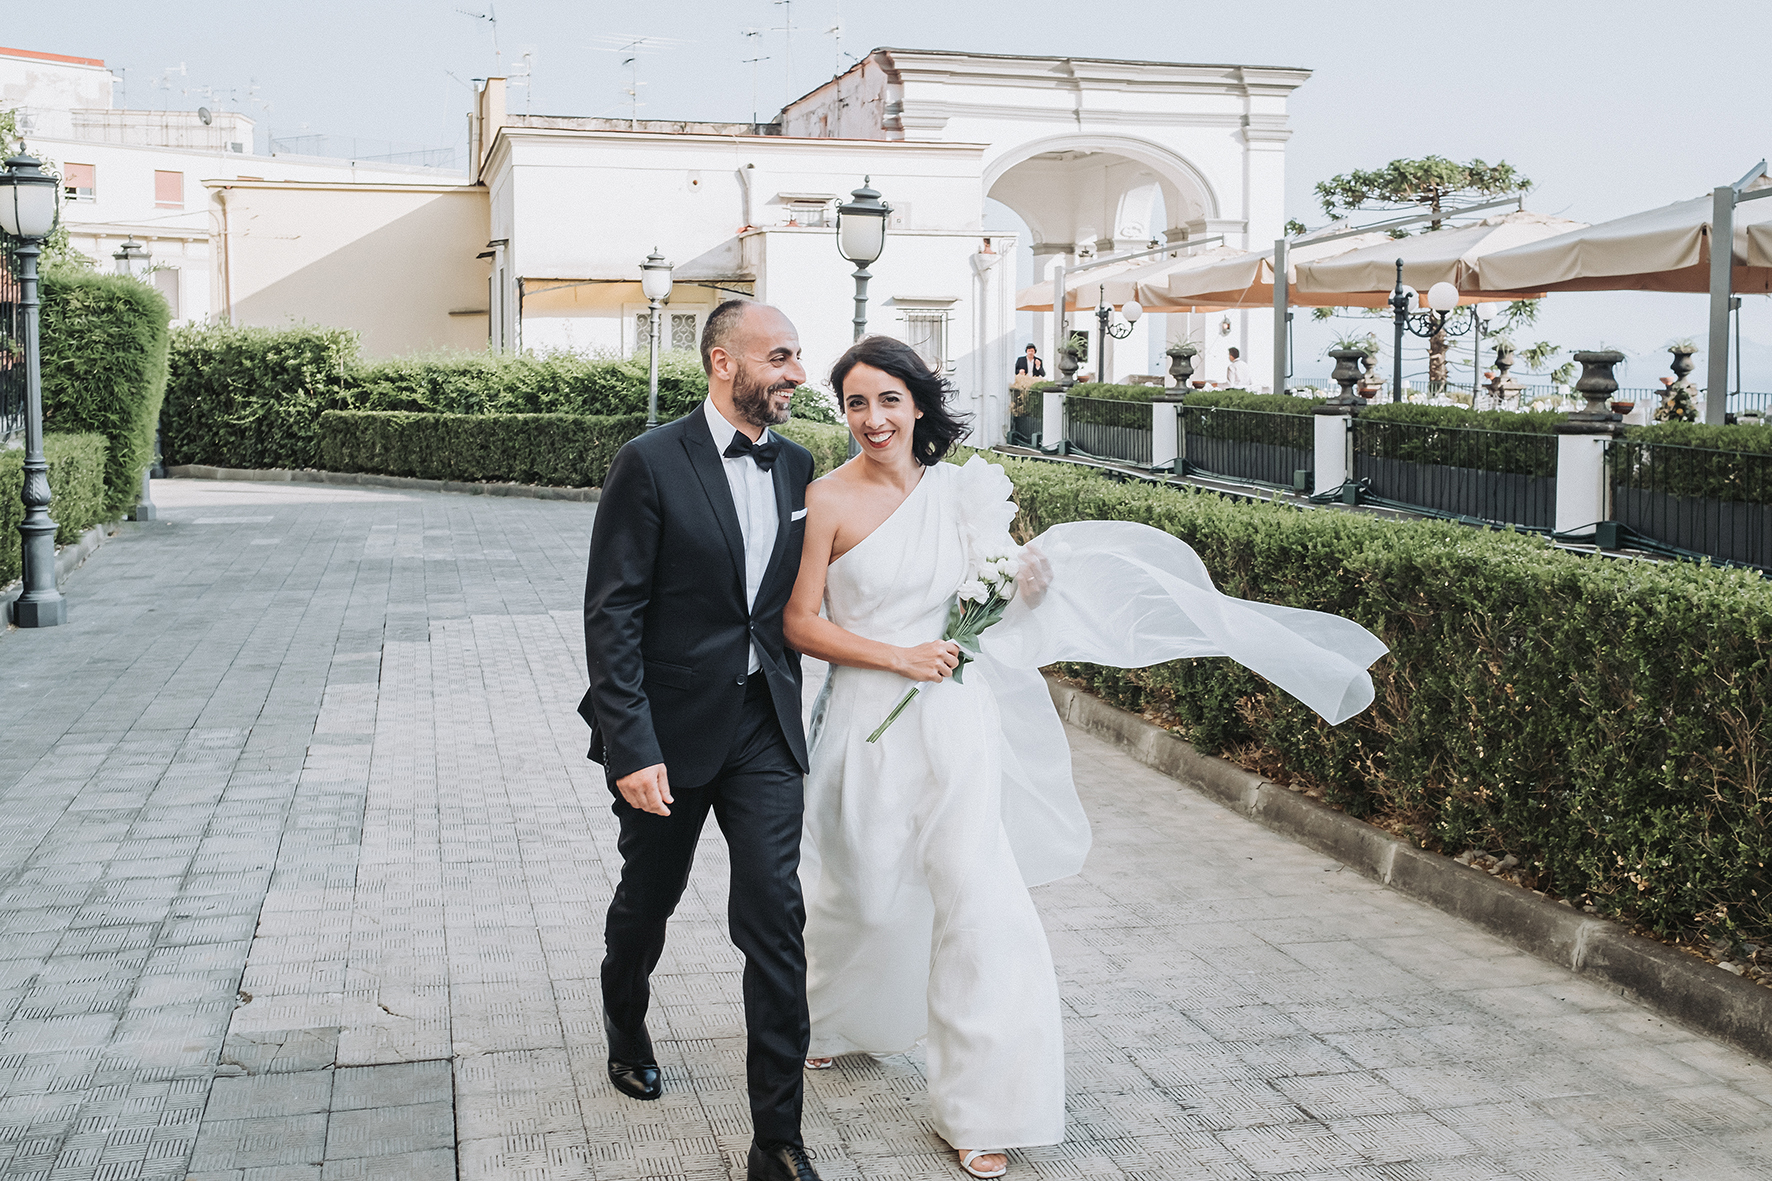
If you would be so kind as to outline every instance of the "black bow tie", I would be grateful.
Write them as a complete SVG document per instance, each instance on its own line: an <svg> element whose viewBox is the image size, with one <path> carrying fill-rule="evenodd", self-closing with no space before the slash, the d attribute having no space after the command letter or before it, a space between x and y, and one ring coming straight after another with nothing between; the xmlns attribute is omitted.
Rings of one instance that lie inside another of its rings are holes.
<svg viewBox="0 0 1772 1181"><path fill-rule="evenodd" d="M755 443L741 432L735 432L734 438L723 452L725 458L738 458L747 456L755 461L760 471L770 472L781 450L781 442L772 436L765 442Z"/></svg>

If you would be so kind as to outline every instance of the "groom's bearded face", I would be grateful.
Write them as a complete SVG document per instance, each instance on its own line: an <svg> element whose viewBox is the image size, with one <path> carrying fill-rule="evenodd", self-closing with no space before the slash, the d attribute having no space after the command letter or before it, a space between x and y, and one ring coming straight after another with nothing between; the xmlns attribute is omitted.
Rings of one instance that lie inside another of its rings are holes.
<svg viewBox="0 0 1772 1181"><path fill-rule="evenodd" d="M791 395L796 386L795 381L783 379L773 381L760 366L755 368L741 359L733 378L732 396L735 409L751 424L758 427L768 427L785 423L791 417L786 402L778 412L773 403L782 392Z"/></svg>

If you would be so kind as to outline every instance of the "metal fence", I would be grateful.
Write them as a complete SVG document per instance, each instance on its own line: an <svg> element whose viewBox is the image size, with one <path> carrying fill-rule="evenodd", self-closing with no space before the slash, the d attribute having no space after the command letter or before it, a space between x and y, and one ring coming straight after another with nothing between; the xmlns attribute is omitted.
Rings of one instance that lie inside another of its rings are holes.
<svg viewBox="0 0 1772 1181"><path fill-rule="evenodd" d="M1354 478L1362 487L1363 497L1448 517L1548 531L1554 526L1558 448L1555 435L1497 431L1356 418L1353 424Z"/></svg>
<svg viewBox="0 0 1772 1181"><path fill-rule="evenodd" d="M1215 476L1291 488L1297 472L1310 472L1314 467L1313 416L1183 404L1181 408L1181 449L1185 473Z"/></svg>
<svg viewBox="0 0 1772 1181"><path fill-rule="evenodd" d="M1044 390L1016 390L1011 386L1010 395L1011 411L1007 442L1013 446L1031 447L1039 443L1043 428Z"/></svg>
<svg viewBox="0 0 1772 1181"><path fill-rule="evenodd" d="M1151 403L1066 396L1064 403L1065 436L1075 450L1089 456L1148 466L1152 459L1152 414Z"/></svg>
<svg viewBox="0 0 1772 1181"><path fill-rule="evenodd" d="M26 370L24 362L24 319L21 290L18 279L18 266L11 239L0 233L0 294L0 439L7 439L24 430L26 403Z"/></svg>
<svg viewBox="0 0 1772 1181"><path fill-rule="evenodd" d="M1772 570L1772 455L1707 449L1619 439L1607 448L1614 518L1646 546Z"/></svg>

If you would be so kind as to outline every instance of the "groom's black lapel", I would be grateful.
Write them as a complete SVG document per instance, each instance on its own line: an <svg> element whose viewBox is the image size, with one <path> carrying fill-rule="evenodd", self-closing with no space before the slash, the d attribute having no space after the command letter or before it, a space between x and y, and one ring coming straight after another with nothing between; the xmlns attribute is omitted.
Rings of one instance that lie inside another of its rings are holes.
<svg viewBox="0 0 1772 1181"><path fill-rule="evenodd" d="M745 564L743 536L720 454L711 435L703 412L699 407L691 413L695 416L683 437L683 444L696 474L709 501L728 547L742 600L745 581Z"/></svg>
<svg viewBox="0 0 1772 1181"><path fill-rule="evenodd" d="M790 488L787 456L783 454L772 467L772 482L778 517L778 527L771 556L765 570L763 581L766 585L777 569L786 551L790 530L793 499Z"/></svg>

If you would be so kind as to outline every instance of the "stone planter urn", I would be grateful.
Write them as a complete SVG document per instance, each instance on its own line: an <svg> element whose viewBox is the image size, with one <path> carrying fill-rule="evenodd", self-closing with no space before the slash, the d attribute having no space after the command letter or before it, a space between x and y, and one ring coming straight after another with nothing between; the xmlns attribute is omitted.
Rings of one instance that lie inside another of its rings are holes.
<svg viewBox="0 0 1772 1181"><path fill-rule="evenodd" d="M1363 349L1344 348L1330 350L1328 355L1336 359L1336 365L1330 376L1341 388L1339 395L1325 403L1325 412L1340 413L1353 412L1348 409L1363 406L1366 400L1354 390L1361 377L1360 362L1367 356Z"/></svg>
<svg viewBox="0 0 1772 1181"><path fill-rule="evenodd" d="M1377 352L1364 352L1361 363L1365 367L1359 383L1359 393L1368 399L1374 398L1382 388L1383 380L1377 371Z"/></svg>
<svg viewBox="0 0 1772 1181"><path fill-rule="evenodd" d="M1186 389L1193 374L1193 358L1199 353L1199 346L1189 343L1169 347L1165 352L1170 358L1169 371L1174 380L1178 389Z"/></svg>
<svg viewBox="0 0 1772 1181"><path fill-rule="evenodd" d="M1580 351L1571 355L1582 367L1582 372L1574 387L1586 400L1585 408L1570 413L1567 423L1559 424L1559 433L1622 433L1622 415L1613 411L1609 404L1618 387L1613 368L1625 359L1623 353L1615 350Z"/></svg>
<svg viewBox="0 0 1772 1181"><path fill-rule="evenodd" d="M1692 346L1673 346L1668 350L1673 356L1670 366L1677 382L1684 382L1695 367L1693 356L1697 350Z"/></svg>
<svg viewBox="0 0 1772 1181"><path fill-rule="evenodd" d="M1067 347L1060 350L1057 362L1057 367L1059 371L1058 383L1062 389L1069 390L1076 382L1075 376L1080 366L1079 358L1073 349Z"/></svg>

